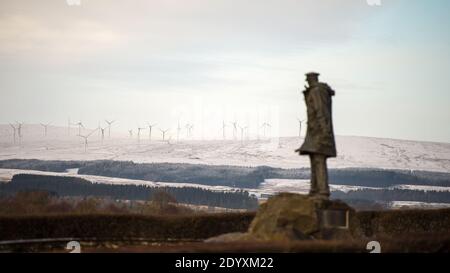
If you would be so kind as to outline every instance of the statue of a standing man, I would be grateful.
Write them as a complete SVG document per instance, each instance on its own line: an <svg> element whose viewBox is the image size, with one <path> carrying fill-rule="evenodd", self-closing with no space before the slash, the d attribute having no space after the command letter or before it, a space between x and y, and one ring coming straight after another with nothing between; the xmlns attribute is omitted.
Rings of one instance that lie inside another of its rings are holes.
<svg viewBox="0 0 450 273"><path fill-rule="evenodd" d="M311 163L311 182L310 195L316 197L328 199L330 195L328 180L328 175L326 161L328 157L336 157L337 153L335 143L332 120L332 97L336 93L325 83L319 82L319 74L312 72L305 75L308 85L304 93L305 102L307 107L307 133L303 145L296 151L303 155L309 155Z"/></svg>

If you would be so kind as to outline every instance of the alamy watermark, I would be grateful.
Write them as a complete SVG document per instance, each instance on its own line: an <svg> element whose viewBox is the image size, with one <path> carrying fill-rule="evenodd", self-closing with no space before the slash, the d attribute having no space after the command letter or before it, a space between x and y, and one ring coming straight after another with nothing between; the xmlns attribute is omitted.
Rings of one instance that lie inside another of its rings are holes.
<svg viewBox="0 0 450 273"><path fill-rule="evenodd" d="M68 253L81 253L81 246L79 242L77 241L70 241L69 243L68 241L66 248L68 250L72 250Z"/></svg>
<svg viewBox="0 0 450 273"><path fill-rule="evenodd" d="M367 243L366 249L370 251L369 253L381 253L381 244L377 241L371 241Z"/></svg>

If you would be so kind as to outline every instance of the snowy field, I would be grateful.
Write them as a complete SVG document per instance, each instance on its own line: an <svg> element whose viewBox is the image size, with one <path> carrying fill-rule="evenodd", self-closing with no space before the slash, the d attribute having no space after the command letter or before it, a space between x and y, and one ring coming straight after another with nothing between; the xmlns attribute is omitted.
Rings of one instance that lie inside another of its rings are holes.
<svg viewBox="0 0 450 273"><path fill-rule="evenodd" d="M390 202L390 207L395 209L402 208L406 208L404 207L411 208L421 208L425 209L436 208L450 208L450 204L440 203L427 203L423 202L405 201L392 201L394 202Z"/></svg>
<svg viewBox="0 0 450 273"><path fill-rule="evenodd" d="M199 140L181 139L177 142L172 135L171 140L163 142L155 131L151 142L147 134L142 134L139 142L136 136L130 138L126 136L113 133L110 139L107 135L102 143L100 134L96 131L88 140L88 146L85 152L84 139L76 136L78 129L72 128L69 136L67 128L61 127L49 127L47 137L44 136L43 128L39 125L24 125L22 132L23 137L20 143L13 144L13 130L7 125L0 125L0 160L16 158L25 159L60 160L96 160L100 159L119 160L129 160L141 163L159 162L247 166L258 166L262 165L285 168L309 167L308 157L298 155L293 151L301 145L303 140L297 137L277 138L258 140ZM440 143L348 136L337 136L338 157L329 160L329 168L335 168L354 167L359 168L377 168L450 172L450 143ZM80 134L86 134L90 131L82 129Z"/></svg>

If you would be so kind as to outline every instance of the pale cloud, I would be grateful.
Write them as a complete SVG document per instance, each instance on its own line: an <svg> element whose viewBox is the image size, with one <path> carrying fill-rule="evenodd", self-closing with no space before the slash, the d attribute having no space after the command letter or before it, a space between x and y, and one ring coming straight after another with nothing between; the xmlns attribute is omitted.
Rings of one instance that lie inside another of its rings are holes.
<svg viewBox="0 0 450 273"><path fill-rule="evenodd" d="M46 62L50 60L63 60L70 61L75 60L83 55L90 55L106 49L110 49L120 45L122 42L120 33L110 29L101 24L94 21L82 20L77 20L73 21L64 28L60 28L56 24L52 26L36 19L22 15L12 15L0 17L0 56L8 58L26 58L29 60L37 59Z"/></svg>
<svg viewBox="0 0 450 273"><path fill-rule="evenodd" d="M190 0L184 1L162 0L146 1L142 0L132 1L83 1L81 6L68 6L62 1L2 1L0 38L3 42L0 48L3 52L28 53L35 49L39 53L43 48L59 52L89 52L93 50L101 50L124 42L128 50L133 49L141 53L152 54L152 49L158 52L189 51L211 51L224 49L247 50L273 50L273 48L285 48L287 44L294 49L300 46L314 46L314 42L324 42L340 40L348 38L354 26L353 22L371 12L360 0L340 1L295 1L291 0L279 1L256 0L246 1L224 0Z"/></svg>

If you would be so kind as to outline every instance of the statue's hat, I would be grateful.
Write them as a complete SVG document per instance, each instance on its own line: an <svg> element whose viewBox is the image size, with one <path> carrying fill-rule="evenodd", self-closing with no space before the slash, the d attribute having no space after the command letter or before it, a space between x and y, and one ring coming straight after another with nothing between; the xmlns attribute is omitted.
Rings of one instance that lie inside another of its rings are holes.
<svg viewBox="0 0 450 273"><path fill-rule="evenodd" d="M306 73L306 77L309 78L319 78L317 77L321 74L314 72L308 72L310 73Z"/></svg>

